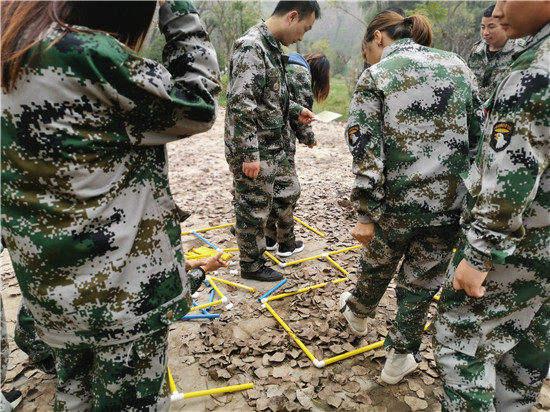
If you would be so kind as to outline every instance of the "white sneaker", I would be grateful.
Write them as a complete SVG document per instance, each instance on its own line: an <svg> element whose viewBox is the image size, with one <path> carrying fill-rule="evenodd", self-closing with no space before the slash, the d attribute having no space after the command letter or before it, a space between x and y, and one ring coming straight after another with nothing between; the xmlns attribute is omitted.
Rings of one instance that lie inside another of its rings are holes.
<svg viewBox="0 0 550 412"><path fill-rule="evenodd" d="M350 292L344 292L340 297L339 303L341 312L345 306L345 310L342 312L344 316L348 323L348 325L353 333L358 337L364 337L367 333L367 319L358 317L347 307L346 303L351 294Z"/></svg>
<svg viewBox="0 0 550 412"><path fill-rule="evenodd" d="M418 365L413 355L411 354L404 354L396 353L394 348L391 348L384 367L381 374L381 379L388 384L397 384L402 378L416 369Z"/></svg>

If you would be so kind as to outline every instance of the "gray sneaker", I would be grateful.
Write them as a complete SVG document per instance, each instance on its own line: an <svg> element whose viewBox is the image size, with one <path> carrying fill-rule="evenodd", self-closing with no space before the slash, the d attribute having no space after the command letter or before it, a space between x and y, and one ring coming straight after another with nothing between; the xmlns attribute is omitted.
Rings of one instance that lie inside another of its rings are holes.
<svg viewBox="0 0 550 412"><path fill-rule="evenodd" d="M394 348L391 348L388 354L386 362L381 374L381 379L388 384L395 384L402 380L407 375L415 370L418 365L412 353L407 353L401 354L396 352Z"/></svg>
<svg viewBox="0 0 550 412"><path fill-rule="evenodd" d="M363 337L368 333L367 328L367 318L361 318L355 315L347 305L347 301L351 294L350 292L343 292L341 296L339 301L340 305L340 310L343 314L348 323L349 327L355 336L359 337Z"/></svg>

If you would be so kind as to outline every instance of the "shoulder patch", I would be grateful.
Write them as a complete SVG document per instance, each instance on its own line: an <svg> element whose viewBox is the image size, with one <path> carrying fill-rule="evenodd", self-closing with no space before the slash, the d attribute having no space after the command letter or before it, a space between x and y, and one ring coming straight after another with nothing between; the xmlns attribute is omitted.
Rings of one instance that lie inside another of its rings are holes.
<svg viewBox="0 0 550 412"><path fill-rule="evenodd" d="M507 122L497 122L493 127L490 143L490 147L497 152L504 150L509 145L511 141L511 137L514 129L514 124Z"/></svg>
<svg viewBox="0 0 550 412"><path fill-rule="evenodd" d="M360 129L358 125L353 125L348 128L348 134L349 142L348 142L351 146L355 146L357 144L359 136L358 134Z"/></svg>

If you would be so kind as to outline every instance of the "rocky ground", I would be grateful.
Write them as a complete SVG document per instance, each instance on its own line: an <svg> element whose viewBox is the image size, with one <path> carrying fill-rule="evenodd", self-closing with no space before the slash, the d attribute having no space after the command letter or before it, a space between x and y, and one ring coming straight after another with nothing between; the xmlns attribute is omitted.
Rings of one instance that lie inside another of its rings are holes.
<svg viewBox="0 0 550 412"><path fill-rule="evenodd" d="M239 267L235 264L217 272L214 276L256 288L253 292L220 283L216 284L229 301L211 308L211 313L221 314L218 319L182 321L175 324L170 333L169 364L178 392L183 393L253 382L253 389L217 395L196 397L173 402L171 411L393 411L440 411L441 388L431 348L431 337L427 332L421 350L423 360L417 371L395 386L386 385L377 380L387 355L383 348L376 348L318 369L271 313L258 302L258 298L275 285L243 280L235 272ZM346 276L324 257L287 267L284 272L288 281L276 294L328 282L328 286L269 302L273 309L318 361L322 361L380 341L386 334L397 307L393 283L381 302L378 314L369 324L369 334L360 340L350 334L343 317L338 311L338 298L343 291L352 289L359 252L354 250L331 255L334 261L349 273L347 282L330 283ZM295 216L324 234L324 238L297 223L297 237L305 241L306 249L286 262L314 256L356 245L349 233L355 222L348 198L353 178L350 170L350 156L345 144L343 123L313 124L319 145L312 149L299 147L296 160L302 193ZM223 154L223 108L219 120L210 132L169 145L171 183L175 199L183 209L192 211L192 216L182 224L182 232L231 223L234 219L230 196L231 178ZM12 339L17 307L21 297L8 254L5 250L1 256L3 285L2 294L7 315L11 354L4 391L15 387L23 392L24 398L17 411L52 411L56 378L30 368L25 354L17 349ZM225 227L200 233L218 248L236 248L236 241ZM547 381L534 411L550 410L550 381ZM206 245L194 235L183 235L184 250ZM211 288L203 286L196 300L200 304L208 302Z"/></svg>

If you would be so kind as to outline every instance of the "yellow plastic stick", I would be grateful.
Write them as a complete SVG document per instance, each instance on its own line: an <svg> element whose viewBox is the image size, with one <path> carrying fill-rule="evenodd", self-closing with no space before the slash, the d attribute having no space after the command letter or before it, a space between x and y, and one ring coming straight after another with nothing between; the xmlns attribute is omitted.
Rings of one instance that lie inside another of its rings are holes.
<svg viewBox="0 0 550 412"><path fill-rule="evenodd" d="M226 248L228 249L223 249L223 252L236 252L240 250L237 248Z"/></svg>
<svg viewBox="0 0 550 412"><path fill-rule="evenodd" d="M323 361L324 365L325 366L332 363L363 353L380 347L383 346L384 340L381 340L381 341L374 343L358 349L333 357Z"/></svg>
<svg viewBox="0 0 550 412"><path fill-rule="evenodd" d="M317 255L311 257L305 258L290 262L288 262L284 265L288 266L297 264L312 260L319 259L323 257L323 255Z"/></svg>
<svg viewBox="0 0 550 412"><path fill-rule="evenodd" d="M224 295L214 282L210 276L206 276L205 280L209 282L212 287L216 292L219 296L219 297L223 299L224 297Z"/></svg>
<svg viewBox="0 0 550 412"><path fill-rule="evenodd" d="M228 223L230 224L226 224L210 227L194 230L196 232L202 232L220 228L228 227L234 225L234 223ZM186 232L182 232L181 235L185 235L190 234L194 231L188 231Z"/></svg>
<svg viewBox="0 0 550 412"><path fill-rule="evenodd" d="M255 291L255 288L250 287L240 284L234 282L219 278L211 276L209 276L210 278L211 279L221 283L227 284L235 287L247 290L253 292Z"/></svg>
<svg viewBox="0 0 550 412"><path fill-rule="evenodd" d="M202 305L194 306L190 309L190 312L202 309L213 306L219 304L224 303L224 300L220 300L222 299L207 303Z"/></svg>
<svg viewBox="0 0 550 412"><path fill-rule="evenodd" d="M298 345L304 352L312 362L316 359L313 355L301 341L301 340L297 338L295 334L293 332L271 307L267 302L263 303L268 310L275 318L281 325L285 330L294 340Z"/></svg>
<svg viewBox="0 0 550 412"><path fill-rule="evenodd" d="M182 398L186 399L203 396L221 393L231 392L248 389L253 389L254 386L253 383L246 383L248 384L243 384L224 387L210 389L192 392L184 393Z"/></svg>
<svg viewBox="0 0 550 412"><path fill-rule="evenodd" d="M333 251L328 253L328 255L332 255L348 251L357 249L362 247L362 245L361 244L346 248L344 248L339 250Z"/></svg>
<svg viewBox="0 0 550 412"><path fill-rule="evenodd" d="M281 262L270 253L267 251L263 252L278 265L282 264L281 263Z"/></svg>
<svg viewBox="0 0 550 412"><path fill-rule="evenodd" d="M324 238L326 237L325 235L307 224L299 219L297 217L293 216L294 219L301 224L315 233L319 235Z"/></svg>
<svg viewBox="0 0 550 412"><path fill-rule="evenodd" d="M167 371L169 382L170 390L172 393L177 392L177 389L174 382L171 372L169 367L167 365Z"/></svg>
<svg viewBox="0 0 550 412"><path fill-rule="evenodd" d="M340 265L327 255L327 256L324 257L345 275L348 275L348 272L340 266Z"/></svg>
<svg viewBox="0 0 550 412"><path fill-rule="evenodd" d="M340 278L342 279L338 279L331 282L327 282L320 284L304 288L298 290L293 292L289 292L273 296L268 297L267 300L268 301L279 299L297 294L307 292L314 289L320 288L325 286L329 283L333 283L335 284L346 281L349 279L347 278Z"/></svg>

